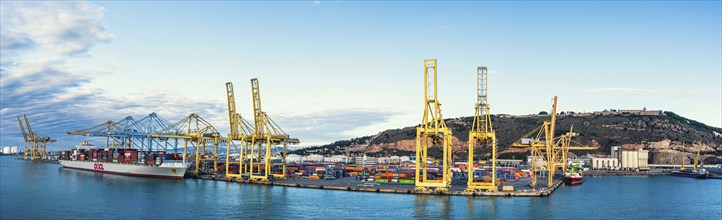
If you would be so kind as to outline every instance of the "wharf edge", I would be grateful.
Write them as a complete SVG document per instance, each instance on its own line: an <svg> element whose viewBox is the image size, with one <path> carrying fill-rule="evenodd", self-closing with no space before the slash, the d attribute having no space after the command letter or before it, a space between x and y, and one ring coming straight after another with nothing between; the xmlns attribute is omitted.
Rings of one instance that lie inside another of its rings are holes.
<svg viewBox="0 0 722 220"><path fill-rule="evenodd" d="M321 184L307 184L295 183L273 182L254 181L250 180L234 179L210 175L203 175L196 177L186 177L193 179L220 181L265 185L290 187L333 190L365 192L388 193L404 194L435 195L468 196L487 196L510 197L543 197L550 196L560 185L564 184L563 179L555 180L551 187L540 191L510 191L488 192L476 192L454 191L441 192L435 191L422 191L399 189L386 189L382 188L335 186L328 186Z"/></svg>

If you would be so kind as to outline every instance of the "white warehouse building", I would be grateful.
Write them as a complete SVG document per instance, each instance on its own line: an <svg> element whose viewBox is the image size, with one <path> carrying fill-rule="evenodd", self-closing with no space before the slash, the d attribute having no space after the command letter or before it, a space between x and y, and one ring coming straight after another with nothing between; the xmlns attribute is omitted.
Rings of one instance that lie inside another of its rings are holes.
<svg viewBox="0 0 722 220"><path fill-rule="evenodd" d="M616 158L592 158L591 161L591 166L593 170L619 170L619 160Z"/></svg>
<svg viewBox="0 0 722 220"><path fill-rule="evenodd" d="M305 161L319 162L323 162L324 160L324 156L316 154L311 154L313 155L306 156L304 160Z"/></svg>
<svg viewBox="0 0 722 220"><path fill-rule="evenodd" d="M338 162L347 163L349 162L349 157L342 155L335 155L330 157L326 157L322 160L325 162L340 163Z"/></svg>
<svg viewBox="0 0 722 220"><path fill-rule="evenodd" d="M620 155L621 165L621 170L649 170L648 161L648 156L649 150L622 150Z"/></svg>
<svg viewBox="0 0 722 220"><path fill-rule="evenodd" d="M290 154L286 156L286 162L289 163L298 163L303 162L303 158L304 159L302 156L295 154Z"/></svg>

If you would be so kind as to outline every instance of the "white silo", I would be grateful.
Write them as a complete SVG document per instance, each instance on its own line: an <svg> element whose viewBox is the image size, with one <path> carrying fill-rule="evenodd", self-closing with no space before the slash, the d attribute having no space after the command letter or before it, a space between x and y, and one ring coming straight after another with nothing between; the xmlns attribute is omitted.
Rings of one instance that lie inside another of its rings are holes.
<svg viewBox="0 0 722 220"><path fill-rule="evenodd" d="M2 149L2 153L5 154L10 154L11 150L11 147L10 146L6 146Z"/></svg>
<svg viewBox="0 0 722 220"><path fill-rule="evenodd" d="M11 152L9 153L14 154L18 154L18 146L12 146L11 148Z"/></svg>

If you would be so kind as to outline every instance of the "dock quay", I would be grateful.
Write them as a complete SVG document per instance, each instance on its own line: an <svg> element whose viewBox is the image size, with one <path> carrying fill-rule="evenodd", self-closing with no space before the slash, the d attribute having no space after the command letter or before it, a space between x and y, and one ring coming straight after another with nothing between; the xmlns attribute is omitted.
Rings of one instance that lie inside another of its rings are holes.
<svg viewBox="0 0 722 220"><path fill-rule="evenodd" d="M465 191L465 182L457 184L453 184L451 188L446 191L420 191L414 190L414 185L408 185L392 183L387 183L381 184L368 182L371 186L361 186L367 182L356 181L350 177L346 177L333 180L319 180L297 179L292 179L269 181L257 181L238 179L229 179L222 175L201 175L193 178L203 180L234 182L245 184L253 184L277 186L317 189L366 192L383 193L410 194L443 195L458 196L488 196L511 197L544 197L549 196L560 186L564 184L563 177L555 178L551 188L532 189L528 185L524 186L516 187L519 190L511 191L485 192L469 192ZM526 184L524 182L520 182L514 185Z"/></svg>

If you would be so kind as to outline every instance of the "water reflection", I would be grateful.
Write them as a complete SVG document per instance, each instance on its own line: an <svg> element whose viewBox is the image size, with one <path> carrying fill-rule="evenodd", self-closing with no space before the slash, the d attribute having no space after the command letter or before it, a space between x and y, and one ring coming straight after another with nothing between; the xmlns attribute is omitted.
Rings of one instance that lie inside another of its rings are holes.
<svg viewBox="0 0 722 220"><path fill-rule="evenodd" d="M473 218L494 219L498 219L498 215L499 209L498 204L502 198L496 197L465 197L466 203L466 212L467 218Z"/></svg>
<svg viewBox="0 0 722 220"><path fill-rule="evenodd" d="M415 218L428 218L427 208L428 206L429 195L419 195L415 196L415 207L414 205L415 211Z"/></svg>
<svg viewBox="0 0 722 220"><path fill-rule="evenodd" d="M438 219L438 218L445 219L453 219L453 211L452 200L451 196L429 195L415 195L414 214L415 218L427 219L431 218Z"/></svg>
<svg viewBox="0 0 722 220"><path fill-rule="evenodd" d="M442 201L442 209L441 207L442 213L442 218L445 219L451 219L452 215L451 206L451 196L436 196L439 197Z"/></svg>

